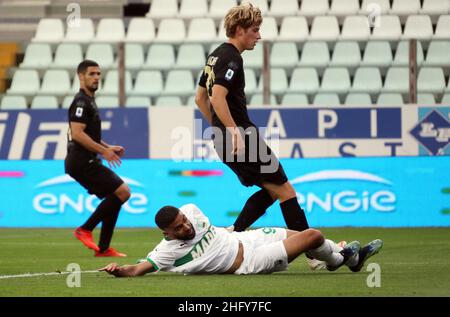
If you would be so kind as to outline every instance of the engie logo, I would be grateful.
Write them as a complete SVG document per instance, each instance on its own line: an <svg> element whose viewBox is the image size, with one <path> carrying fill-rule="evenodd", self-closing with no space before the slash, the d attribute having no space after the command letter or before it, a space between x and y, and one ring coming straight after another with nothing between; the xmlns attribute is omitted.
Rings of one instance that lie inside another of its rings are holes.
<svg viewBox="0 0 450 317"><path fill-rule="evenodd" d="M389 181L372 174L354 170L323 170L323 171L311 173L294 179L290 182L301 190L297 193L297 197L301 206L309 212L316 210L328 212L336 211L348 213L361 211L366 212L372 211L381 212L395 212L397 199L395 193L390 190L392 183Z"/></svg>
<svg viewBox="0 0 450 317"><path fill-rule="evenodd" d="M100 201L95 195L90 195L74 180L68 175L61 175L42 182L35 186L38 192L33 198L33 208L39 213L50 215L57 214L62 214L70 212L74 212L80 214L85 211L94 212ZM123 206L123 211L132 214L141 214L147 212L148 198L144 193L132 189L131 197ZM137 189L145 187L138 182L130 178L121 177L130 187Z"/></svg>

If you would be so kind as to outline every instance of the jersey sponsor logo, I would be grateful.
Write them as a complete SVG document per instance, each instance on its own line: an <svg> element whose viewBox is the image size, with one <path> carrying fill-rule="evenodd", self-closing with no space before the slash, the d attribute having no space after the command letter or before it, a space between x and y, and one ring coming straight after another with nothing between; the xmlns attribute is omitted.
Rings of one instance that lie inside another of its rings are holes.
<svg viewBox="0 0 450 317"><path fill-rule="evenodd" d="M77 107L75 112L75 116L81 118L83 114L83 108L81 107Z"/></svg>
<svg viewBox="0 0 450 317"><path fill-rule="evenodd" d="M225 75L225 79L229 81L231 80L234 74L234 71L232 69L228 69Z"/></svg>
<svg viewBox="0 0 450 317"><path fill-rule="evenodd" d="M216 237L216 232L213 226L210 226L206 233L203 236L193 247L186 255L176 260L174 264L177 267L185 264L201 257L209 248L212 244L213 241Z"/></svg>

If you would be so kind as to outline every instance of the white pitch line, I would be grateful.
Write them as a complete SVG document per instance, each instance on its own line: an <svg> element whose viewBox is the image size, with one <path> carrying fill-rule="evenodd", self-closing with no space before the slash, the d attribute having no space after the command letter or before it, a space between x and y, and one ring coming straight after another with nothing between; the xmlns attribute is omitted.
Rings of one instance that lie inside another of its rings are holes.
<svg viewBox="0 0 450 317"><path fill-rule="evenodd" d="M81 273L79 274L90 273L99 273L99 271L97 270L89 270L87 271L76 271L60 272L40 273L29 273L14 275L0 275L0 279L20 278L28 277L45 276L64 275L75 273Z"/></svg>

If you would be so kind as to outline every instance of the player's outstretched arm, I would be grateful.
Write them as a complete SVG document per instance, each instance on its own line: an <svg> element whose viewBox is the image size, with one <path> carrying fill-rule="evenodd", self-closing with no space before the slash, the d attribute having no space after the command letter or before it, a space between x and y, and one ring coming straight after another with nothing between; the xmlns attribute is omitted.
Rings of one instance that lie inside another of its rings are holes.
<svg viewBox="0 0 450 317"><path fill-rule="evenodd" d="M142 262L138 264L132 265L128 265L120 266L116 263L111 263L106 266L102 268L98 269L98 271L103 271L109 274L113 275L117 277L132 277L141 276L155 271L155 269L151 263L146 261L147 262Z"/></svg>

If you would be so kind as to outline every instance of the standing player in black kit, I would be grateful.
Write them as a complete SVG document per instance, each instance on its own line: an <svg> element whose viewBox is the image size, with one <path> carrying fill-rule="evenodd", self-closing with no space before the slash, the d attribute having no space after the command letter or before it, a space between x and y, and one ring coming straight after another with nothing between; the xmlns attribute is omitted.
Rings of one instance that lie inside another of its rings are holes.
<svg viewBox="0 0 450 317"><path fill-rule="evenodd" d="M68 149L65 161L65 171L86 189L91 194L95 194L98 198L103 199L95 211L83 225L75 230L74 235L86 246L95 251L95 256L113 256L122 257L127 256L110 247L110 243L121 206L130 198L130 190L123 180L110 169L104 166L97 156L98 153L108 162L110 167L120 166L121 162L120 158L124 153L124 147L108 145L101 138L101 121L94 97L99 84L101 74L99 66L95 61L85 60L78 65L77 72L80 82L80 90L76 95L69 109ZM102 221L99 244L95 244L92 237L92 231Z"/></svg>

